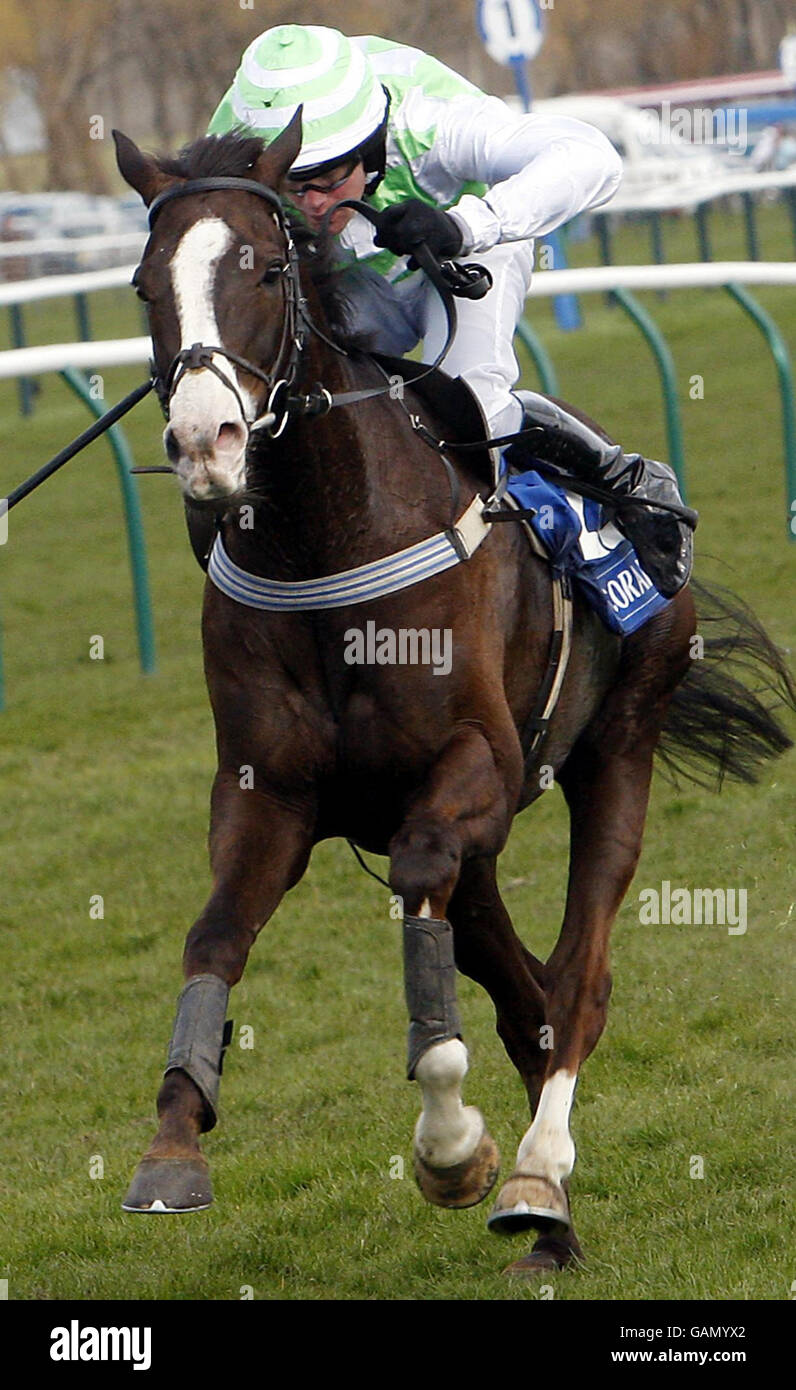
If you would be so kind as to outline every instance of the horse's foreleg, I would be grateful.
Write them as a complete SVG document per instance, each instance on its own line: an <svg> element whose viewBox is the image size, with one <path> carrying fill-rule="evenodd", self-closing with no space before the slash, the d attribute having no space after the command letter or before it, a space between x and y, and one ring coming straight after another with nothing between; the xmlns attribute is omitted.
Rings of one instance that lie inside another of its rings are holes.
<svg viewBox="0 0 796 1390"><path fill-rule="evenodd" d="M159 1130L137 1170L123 1204L125 1210L139 1212L200 1210L213 1201L209 1170L199 1146L199 1135L215 1126L227 1001L230 988L239 980L258 931L275 910L281 898L303 873L311 849L313 814L302 814L259 791L241 789L238 775L218 773L213 789L210 842L214 887L208 903L187 936L183 960L185 984L179 998L164 1080L158 1095Z"/></svg>
<svg viewBox="0 0 796 1390"><path fill-rule="evenodd" d="M651 774L653 745L647 741L628 754L611 756L586 745L573 754L561 779L571 814L571 856L568 894L562 932L546 967L547 1065L532 1123L519 1145L515 1171L502 1187L489 1226L509 1232L534 1227L557 1239L571 1227L566 1182L574 1167L575 1149L568 1124L580 1065L594 1048L604 1027L611 984L608 950L610 928L635 870L640 851Z"/></svg>
<svg viewBox="0 0 796 1390"><path fill-rule="evenodd" d="M410 1018L408 1076L420 1085L423 1104L414 1135L415 1176L426 1200L445 1207L473 1206L487 1195L497 1176L499 1155L477 1108L463 1105L460 1089L469 1064L456 1003L453 931L445 913L466 854L496 852L506 839L512 793L498 774L493 748L479 728L469 726L459 729L446 747L391 846L391 887L403 898L405 989Z"/></svg>

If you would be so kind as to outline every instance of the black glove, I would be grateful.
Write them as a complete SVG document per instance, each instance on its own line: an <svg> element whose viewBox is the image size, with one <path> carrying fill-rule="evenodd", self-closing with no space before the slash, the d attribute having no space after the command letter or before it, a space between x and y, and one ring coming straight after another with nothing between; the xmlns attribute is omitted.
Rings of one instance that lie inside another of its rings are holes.
<svg viewBox="0 0 796 1390"><path fill-rule="evenodd" d="M449 214L418 199L411 199L383 210L379 215L378 226L375 243L390 250L398 256L409 255L419 243L426 242L436 259L445 259L456 256L462 249L464 239L462 231L456 222Z"/></svg>

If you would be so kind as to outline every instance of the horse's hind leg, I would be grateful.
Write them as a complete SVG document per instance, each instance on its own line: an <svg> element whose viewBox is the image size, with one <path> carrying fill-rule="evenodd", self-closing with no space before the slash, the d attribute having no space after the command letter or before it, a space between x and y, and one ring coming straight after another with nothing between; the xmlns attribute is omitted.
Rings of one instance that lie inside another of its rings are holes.
<svg viewBox="0 0 796 1390"><path fill-rule="evenodd" d="M463 1042L456 1003L453 933L445 914L465 854L497 852L505 840L515 795L498 774L493 747L478 727L466 726L454 733L391 845L391 887L403 899L405 983L410 1022L408 1076L420 1084L423 1102L414 1137L415 1173L422 1193L430 1202L447 1207L468 1207L484 1199L495 1182L499 1156L478 1109L462 1104L461 1085L467 1070L467 1051Z"/></svg>
<svg viewBox="0 0 796 1390"><path fill-rule="evenodd" d="M575 1151L568 1124L580 1066L596 1045L604 1027L610 990L609 939L611 926L633 876L641 849L654 754L673 690L689 666L689 640L694 628L694 609L686 590L667 609L624 643L619 678L595 718L578 741L558 776L570 811L570 869L566 908L561 934L545 969L547 1023L552 1031L544 1081L531 1125L520 1144L515 1172L502 1187L489 1225L515 1231L529 1225L556 1235L571 1227L566 1181L574 1167Z"/></svg>
<svg viewBox="0 0 796 1390"><path fill-rule="evenodd" d="M585 746L573 754L562 779L571 815L571 865L565 916L560 938L545 967L547 1048L534 1079L539 1090L532 1121L519 1146L515 1169L502 1186L488 1224L495 1233L511 1234L533 1228L542 1233L532 1253L510 1267L509 1273L533 1274L540 1268L558 1268L579 1251L572 1228L567 1182L575 1162L575 1149L570 1132L570 1114L580 1067L597 1043L604 1027L611 984L608 956L609 931L633 874L640 851L652 762L652 745L625 756L605 755Z"/></svg>
<svg viewBox="0 0 796 1390"><path fill-rule="evenodd" d="M465 864L447 912L454 929L456 966L487 990L495 1006L497 1031L525 1086L532 1116L539 1101L549 1054L544 1045L547 1035L541 1031L546 1019L546 967L524 945L516 933L497 887L495 859L478 857ZM525 1263L525 1274L561 1268L580 1257L582 1252L571 1224L568 1229L540 1236Z"/></svg>
<svg viewBox="0 0 796 1390"><path fill-rule="evenodd" d="M206 907L188 934L183 960L185 985L180 996L165 1076L158 1095L159 1130L136 1172L122 1206L130 1212L181 1212L206 1208L213 1199L209 1170L199 1146L199 1134L214 1127L228 990L239 980L260 927L272 915L284 894L303 873L311 847L312 815L302 816L260 791L241 789L238 775L218 773L213 790L210 843L214 888Z"/></svg>

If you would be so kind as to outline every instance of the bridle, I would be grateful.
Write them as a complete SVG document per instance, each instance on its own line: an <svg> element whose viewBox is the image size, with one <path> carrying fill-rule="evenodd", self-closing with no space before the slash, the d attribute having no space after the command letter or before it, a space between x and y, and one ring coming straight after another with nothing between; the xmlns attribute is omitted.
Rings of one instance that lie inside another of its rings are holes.
<svg viewBox="0 0 796 1390"><path fill-rule="evenodd" d="M275 440L284 430L290 417L290 393L296 380L310 322L301 292L297 253L281 200L276 192L265 185L243 178L219 176L189 180L166 189L154 199L149 208L149 227L151 232L163 207L174 199L208 192L236 190L252 193L267 203L286 243L286 261L281 269L285 288L282 332L274 363L269 371L264 371L252 362L222 346L198 342L176 353L163 376L153 368L153 383L164 413L168 417L171 401L183 377L190 371L211 370L234 395L249 433L263 428ZM253 420L248 417L239 391L234 381L212 359L219 355L267 385L268 394L265 412Z"/></svg>
<svg viewBox="0 0 796 1390"><path fill-rule="evenodd" d="M311 316L301 290L298 255L279 194L265 185L245 178L220 176L188 180L170 187L157 196L149 207L150 231L165 204L175 198L216 191L246 191L266 201L285 240L287 259L281 270L285 283L285 309L281 338L275 361L269 372L219 345L195 343L176 354L163 375L152 362L149 377L10 493L4 503L6 513L128 413L153 389L167 418L176 387L188 371L211 370L235 396L249 435L262 429L276 440L292 418L323 416L333 409L393 393L393 384L333 394L319 382L306 394L293 393L307 336L311 332L337 354L349 358L349 353L320 329ZM444 361L454 337L457 323L454 296L480 298L491 286L491 276L482 266L448 262L438 263L425 243L413 249L413 256L439 292L445 309L448 327L447 338L435 361L426 367L420 376L430 375ZM265 413L249 421L237 385L212 359L219 355L269 387ZM335 206L351 206L375 224L379 215L365 203L350 199ZM445 447L425 429L418 417L410 415L411 424L434 449ZM510 441L482 440L455 447L479 449ZM173 473L171 466L133 468L134 473ZM336 210L333 206L325 216L328 220Z"/></svg>
<svg viewBox="0 0 796 1390"><path fill-rule="evenodd" d="M292 394L308 332L312 332L337 353L348 357L346 351L323 333L311 317L301 290L298 255L279 194L267 186L244 178L219 176L189 180L166 189L154 199L149 209L150 232L163 206L175 198L216 191L247 191L266 201L286 242L286 262L282 269L285 282L285 309L281 339L274 366L267 372L222 346L195 343L177 353L162 377L153 365L152 382L166 417L177 386L188 371L211 370L235 396L249 433L262 429L273 439L280 437L292 417L322 416L336 406L353 404L389 393L390 385L332 394L319 382L309 394ZM422 375L431 374L445 359L456 332L455 294L478 299L491 287L491 275L480 266L437 262L424 244L415 249L416 259L434 284L443 301L448 324L447 339L435 360ZM212 360L215 355L224 357L267 385L269 390L265 413L250 422L238 389L225 372ZM365 203L351 199L338 203L326 213L326 224L338 207L350 206L378 226L378 214Z"/></svg>

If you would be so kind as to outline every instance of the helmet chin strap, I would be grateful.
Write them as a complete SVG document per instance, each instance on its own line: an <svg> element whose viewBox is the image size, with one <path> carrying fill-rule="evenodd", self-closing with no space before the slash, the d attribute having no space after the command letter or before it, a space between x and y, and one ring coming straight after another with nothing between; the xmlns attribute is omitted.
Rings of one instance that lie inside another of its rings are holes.
<svg viewBox="0 0 796 1390"><path fill-rule="evenodd" d="M366 196L372 196L385 176L386 170L386 144L391 101L391 97L388 89L382 86L386 99L385 111L381 124L374 133L361 147L367 182L364 192ZM371 159L376 167L372 170L367 169Z"/></svg>

